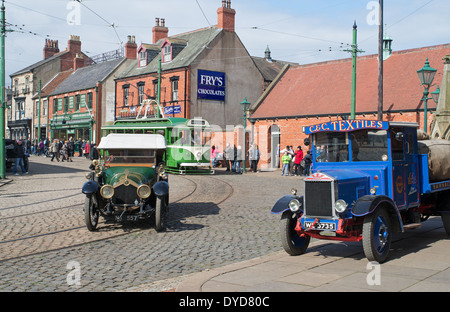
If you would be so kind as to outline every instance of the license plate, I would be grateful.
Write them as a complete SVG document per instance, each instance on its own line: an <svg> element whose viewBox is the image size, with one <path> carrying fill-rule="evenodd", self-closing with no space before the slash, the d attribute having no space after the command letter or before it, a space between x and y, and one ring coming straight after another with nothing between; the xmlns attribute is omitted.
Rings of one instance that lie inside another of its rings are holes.
<svg viewBox="0 0 450 312"><path fill-rule="evenodd" d="M316 221L305 221L304 224L305 228L309 230L309 229L320 230L328 230L335 231L336 229L336 223L332 222L329 222L317 221L315 224L314 223ZM314 224L314 228L313 226L311 229L311 226Z"/></svg>

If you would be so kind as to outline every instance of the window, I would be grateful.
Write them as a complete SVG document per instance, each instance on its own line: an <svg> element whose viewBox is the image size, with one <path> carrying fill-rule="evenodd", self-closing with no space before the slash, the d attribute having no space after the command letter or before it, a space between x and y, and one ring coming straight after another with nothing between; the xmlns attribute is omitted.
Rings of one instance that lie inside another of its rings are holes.
<svg viewBox="0 0 450 312"><path fill-rule="evenodd" d="M43 100L42 111L42 115L45 116L47 115L48 109L48 100L46 99Z"/></svg>
<svg viewBox="0 0 450 312"><path fill-rule="evenodd" d="M53 100L53 114L55 114L57 112L58 108L58 100L59 99L55 98Z"/></svg>
<svg viewBox="0 0 450 312"><path fill-rule="evenodd" d="M172 59L172 46L170 45L166 45L163 50L163 62L170 62Z"/></svg>
<svg viewBox="0 0 450 312"><path fill-rule="evenodd" d="M154 92L154 96L157 100L158 96L158 81L156 78L155 80L153 80Z"/></svg>
<svg viewBox="0 0 450 312"><path fill-rule="evenodd" d="M39 106L40 101L38 100L36 100L35 103L35 116L37 117L39 116L39 112L40 104Z"/></svg>
<svg viewBox="0 0 450 312"><path fill-rule="evenodd" d="M30 80L29 77L26 77L25 80L25 86L24 93L28 93L30 92L30 88L29 84Z"/></svg>
<svg viewBox="0 0 450 312"><path fill-rule="evenodd" d="M87 93L87 107L90 109L92 109L93 96L92 92L88 92L90 93Z"/></svg>
<svg viewBox="0 0 450 312"><path fill-rule="evenodd" d="M137 83L138 89L138 100L139 104L142 104L145 98L144 90L145 84L144 82L139 82Z"/></svg>
<svg viewBox="0 0 450 312"><path fill-rule="evenodd" d="M139 53L139 67L143 67L147 65L146 55L146 51L144 50Z"/></svg>
<svg viewBox="0 0 450 312"><path fill-rule="evenodd" d="M172 101L178 101L178 77L173 77L171 78L172 82Z"/></svg>
<svg viewBox="0 0 450 312"><path fill-rule="evenodd" d="M129 93L129 85L124 85L123 88L123 106L127 106L129 105L128 101Z"/></svg>
<svg viewBox="0 0 450 312"><path fill-rule="evenodd" d="M77 94L76 96L75 94L75 111L79 111L80 109L81 99L81 95Z"/></svg>
<svg viewBox="0 0 450 312"><path fill-rule="evenodd" d="M66 97L64 97L64 113L67 113L69 108L69 99L66 95Z"/></svg>
<svg viewBox="0 0 450 312"><path fill-rule="evenodd" d="M314 138L316 149L315 154L316 162L345 162L349 161L348 142L347 133L323 132L325 133L317 133Z"/></svg>
<svg viewBox="0 0 450 312"><path fill-rule="evenodd" d="M353 132L349 134L351 142L352 148L352 161L382 161L384 155L388 156L387 137L387 130L359 130Z"/></svg>

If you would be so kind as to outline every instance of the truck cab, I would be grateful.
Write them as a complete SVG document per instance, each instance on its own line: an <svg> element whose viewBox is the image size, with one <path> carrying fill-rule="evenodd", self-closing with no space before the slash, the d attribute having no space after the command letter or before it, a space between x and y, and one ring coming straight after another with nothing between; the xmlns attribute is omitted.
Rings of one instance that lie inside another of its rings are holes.
<svg viewBox="0 0 450 312"><path fill-rule="evenodd" d="M305 127L304 132L309 137L312 160L312 174L304 178L304 196L298 196L294 188L292 194L282 197L272 209L272 213L282 215L281 231L284 249L291 255L297 255L305 252L311 237L344 241L362 241L365 255L371 261L384 262L388 256L393 233L415 228L430 215L439 214L436 210L435 195L431 194L427 172L426 155L418 155L417 130L419 124L413 123L360 120L341 120Z"/></svg>

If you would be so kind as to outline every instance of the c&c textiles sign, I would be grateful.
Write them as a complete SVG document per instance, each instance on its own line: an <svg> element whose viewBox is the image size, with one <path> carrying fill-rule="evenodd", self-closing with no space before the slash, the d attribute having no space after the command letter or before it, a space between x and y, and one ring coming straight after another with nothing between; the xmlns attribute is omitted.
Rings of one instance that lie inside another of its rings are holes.
<svg viewBox="0 0 450 312"><path fill-rule="evenodd" d="M221 101L225 101L225 73L202 70L198 70L198 79L197 98L200 99L214 100Z"/></svg>
<svg viewBox="0 0 450 312"><path fill-rule="evenodd" d="M363 129L370 129L379 130L383 129L385 130L389 128L389 123L381 121L361 120L344 120L340 121L336 121L305 127L304 133L308 135L319 132L348 132Z"/></svg>

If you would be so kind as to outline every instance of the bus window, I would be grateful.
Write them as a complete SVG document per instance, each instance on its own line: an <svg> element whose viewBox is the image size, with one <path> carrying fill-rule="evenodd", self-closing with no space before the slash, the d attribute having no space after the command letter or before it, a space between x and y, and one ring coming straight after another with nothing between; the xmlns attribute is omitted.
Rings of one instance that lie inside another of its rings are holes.
<svg viewBox="0 0 450 312"><path fill-rule="evenodd" d="M126 129L125 132L127 134L133 134L133 132L134 134L133 129Z"/></svg>
<svg viewBox="0 0 450 312"><path fill-rule="evenodd" d="M163 129L157 129L156 132L156 134L161 134L159 135L165 136L165 130Z"/></svg>
<svg viewBox="0 0 450 312"><path fill-rule="evenodd" d="M154 134L154 130L152 129L144 129L143 132L144 130L144 134Z"/></svg>

